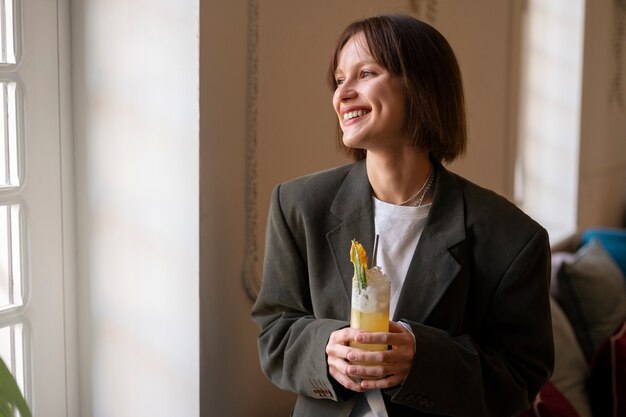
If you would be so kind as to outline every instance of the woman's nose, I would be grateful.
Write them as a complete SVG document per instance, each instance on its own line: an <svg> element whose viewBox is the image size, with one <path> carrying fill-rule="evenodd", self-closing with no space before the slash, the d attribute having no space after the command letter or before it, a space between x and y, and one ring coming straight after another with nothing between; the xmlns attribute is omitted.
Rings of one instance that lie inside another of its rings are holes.
<svg viewBox="0 0 626 417"><path fill-rule="evenodd" d="M337 86L336 94L338 98L342 100L356 97L357 93L354 87L355 87L351 80L345 80L343 83Z"/></svg>

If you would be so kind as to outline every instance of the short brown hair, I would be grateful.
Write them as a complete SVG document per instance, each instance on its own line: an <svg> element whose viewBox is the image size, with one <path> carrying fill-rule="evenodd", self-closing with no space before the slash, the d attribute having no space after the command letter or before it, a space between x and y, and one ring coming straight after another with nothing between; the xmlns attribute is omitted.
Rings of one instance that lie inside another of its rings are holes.
<svg viewBox="0 0 626 417"><path fill-rule="evenodd" d="M328 72L328 80L333 91L337 88L335 77L340 52L350 38L360 33L364 35L370 52L375 60L394 75L400 77L405 100L405 110L404 131L411 139L411 144L425 150L437 161L451 162L465 151L467 140L465 108L462 80L458 64L452 49L446 39L434 28L426 23L409 16L397 14L387 14L356 21L349 25L338 38ZM343 144L341 130L337 129L339 145L354 160L364 159L367 153L364 149L349 148Z"/></svg>

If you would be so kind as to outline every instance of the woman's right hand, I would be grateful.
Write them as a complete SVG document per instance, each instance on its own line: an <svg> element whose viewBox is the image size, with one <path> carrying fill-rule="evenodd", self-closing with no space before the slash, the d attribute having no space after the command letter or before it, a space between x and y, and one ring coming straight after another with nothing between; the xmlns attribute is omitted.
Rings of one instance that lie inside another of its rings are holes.
<svg viewBox="0 0 626 417"><path fill-rule="evenodd" d="M356 335L359 331L348 327L337 330L331 333L326 349L328 367L330 375L339 383L346 388L358 392L366 391L361 386L359 382L355 382L349 375L350 363L348 358L350 354L354 355L353 349L349 345L350 341L354 339Z"/></svg>

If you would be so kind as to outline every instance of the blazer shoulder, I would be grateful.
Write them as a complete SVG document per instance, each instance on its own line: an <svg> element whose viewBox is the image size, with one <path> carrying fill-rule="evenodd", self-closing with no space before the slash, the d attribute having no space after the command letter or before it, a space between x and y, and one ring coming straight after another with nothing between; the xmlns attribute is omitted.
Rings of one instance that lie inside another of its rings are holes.
<svg viewBox="0 0 626 417"><path fill-rule="evenodd" d="M463 194L466 239L473 254L476 271L488 282L490 276L494 285L499 285L499 279L503 277L515 260L525 253L544 259L549 259L549 239L547 231L537 222L506 198L492 191L479 186L457 175L457 180Z"/></svg>
<svg viewBox="0 0 626 417"><path fill-rule="evenodd" d="M510 234L524 235L528 237L537 233L543 231L543 227L511 201L491 190L482 187L454 173L454 175L463 191L465 202L465 211L467 218L467 223L471 225L480 226L484 224L489 224L491 229L502 230L508 230Z"/></svg>
<svg viewBox="0 0 626 417"><path fill-rule="evenodd" d="M303 207L312 207L329 206L332 202L337 192L343 183L346 177L356 164L353 163L313 173L283 182L275 187L274 192L279 194L278 196L281 206L285 208L296 206Z"/></svg>

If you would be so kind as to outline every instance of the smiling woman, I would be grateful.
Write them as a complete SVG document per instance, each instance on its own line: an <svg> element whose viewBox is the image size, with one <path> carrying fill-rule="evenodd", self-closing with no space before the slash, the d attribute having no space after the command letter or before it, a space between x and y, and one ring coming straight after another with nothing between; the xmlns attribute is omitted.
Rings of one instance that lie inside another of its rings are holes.
<svg viewBox="0 0 626 417"><path fill-rule="evenodd" d="M343 133L342 142L346 149L363 149L367 147L383 147L407 145L408 141L403 130L405 109L401 87L401 79L376 62L369 50L367 43L363 35L359 34L350 39L344 46L335 71L334 78L336 87L333 98L333 104Z"/></svg>
<svg viewBox="0 0 626 417"><path fill-rule="evenodd" d="M439 160L450 162L465 151L466 137L465 105L460 70L453 51L439 32L428 30L429 26L414 26L407 22L398 23L404 33L416 32L437 47L429 48L404 42L402 37L392 36L385 26L385 22L374 20L364 20L349 26L339 40L328 73L328 82L335 91L333 103L341 126L342 118L338 107L341 101L338 95L342 92L346 77L343 73L341 58L347 61L342 65L352 64L358 78L365 80L380 76L389 82L382 84L387 87L382 92L399 95L390 98L404 108L395 110L394 116L401 120L402 131L398 134L407 136L411 144L428 149ZM357 160L365 158L364 150L342 143L347 136L344 130L340 143L348 155ZM446 63L437 67L423 64L430 61ZM374 91L370 94L374 98L382 91ZM420 70L409 72L405 68L415 68ZM360 84L368 86L372 83Z"/></svg>
<svg viewBox="0 0 626 417"><path fill-rule="evenodd" d="M329 70L334 109L342 133L341 144L356 162L281 183L272 192L267 228L263 283L251 315L260 328L258 343L261 368L278 387L299 394L292 416L406 417L415 415L490 416L515 415L525 410L552 370L553 351L548 293L549 252L547 231L505 199L447 170L441 163L453 161L466 147L464 94L458 65L449 43L435 28L408 15L389 14L362 19L350 24L339 36ZM353 238L370 248L379 235L377 264L391 280L389 332L371 332L349 328L350 296L353 273L347 258ZM372 351L363 346L388 345L390 350Z"/></svg>

